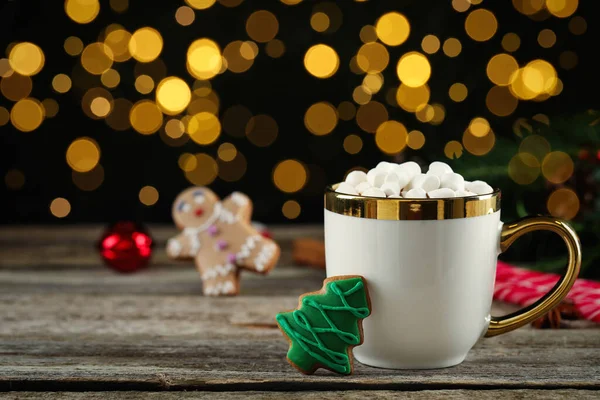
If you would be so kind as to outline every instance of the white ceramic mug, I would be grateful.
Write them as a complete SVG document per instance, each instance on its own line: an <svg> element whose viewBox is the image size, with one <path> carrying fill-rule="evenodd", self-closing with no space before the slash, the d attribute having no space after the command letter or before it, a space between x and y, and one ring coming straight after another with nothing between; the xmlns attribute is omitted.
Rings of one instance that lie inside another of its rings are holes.
<svg viewBox="0 0 600 400"><path fill-rule="evenodd" d="M355 358L362 363L376 367L402 369L413 368L423 369L447 367L461 363L479 338L504 333L524 325L540 317L557 305L565 296L577 278L581 261L580 243L575 233L565 222L547 217L529 217L511 224L503 224L500 220L500 190L487 195L446 199L393 199L356 196L335 193L336 184L325 191L325 239L327 276L360 275L367 279L373 313L363 321L364 343L354 349ZM566 273L551 291L537 302L515 313L502 317L490 316L497 259L498 254L507 249L519 236L535 230L548 230L558 233L564 240L570 254Z"/></svg>

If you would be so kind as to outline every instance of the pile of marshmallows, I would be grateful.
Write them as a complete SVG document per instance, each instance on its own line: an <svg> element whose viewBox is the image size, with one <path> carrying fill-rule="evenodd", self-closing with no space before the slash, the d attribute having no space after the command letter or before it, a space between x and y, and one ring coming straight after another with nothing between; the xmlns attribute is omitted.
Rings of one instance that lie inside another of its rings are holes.
<svg viewBox="0 0 600 400"><path fill-rule="evenodd" d="M485 182L481 181L467 182L460 174L454 173L450 166L442 162L432 162L427 172L422 174L421 167L415 162L407 162L400 164L389 163L384 161L366 173L358 170L350 172L347 176L345 182L340 183L335 191L344 194L386 198L446 198L471 196L492 193L494 189Z"/></svg>

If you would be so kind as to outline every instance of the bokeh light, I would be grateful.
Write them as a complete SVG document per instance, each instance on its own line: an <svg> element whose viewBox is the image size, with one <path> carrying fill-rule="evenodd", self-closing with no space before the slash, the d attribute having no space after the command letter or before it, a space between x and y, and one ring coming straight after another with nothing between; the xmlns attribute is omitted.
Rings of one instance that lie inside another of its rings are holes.
<svg viewBox="0 0 600 400"><path fill-rule="evenodd" d="M285 43L278 39L274 39L270 41L266 44L265 50L267 54L267 55L273 58L278 58L282 56L285 52Z"/></svg>
<svg viewBox="0 0 600 400"><path fill-rule="evenodd" d="M567 220L570 220L576 217L580 209L580 201L576 193L571 188L559 188L550 195L547 201L547 208L551 215L555 217Z"/></svg>
<svg viewBox="0 0 600 400"><path fill-rule="evenodd" d="M358 66L363 72L371 73L377 73L383 71L387 66L389 62L389 53L385 47L379 43L374 42L362 45L357 54L356 59Z"/></svg>
<svg viewBox="0 0 600 400"><path fill-rule="evenodd" d="M25 98L16 102L11 109L10 118L14 127L23 132L29 132L38 128L41 124L44 118L44 111L40 102L32 98Z"/></svg>
<svg viewBox="0 0 600 400"><path fill-rule="evenodd" d="M381 151L387 154L396 154L402 151L407 144L408 132L404 125L397 121L391 120L383 123L379 126L376 132L375 137L376 144Z"/></svg>
<svg viewBox="0 0 600 400"><path fill-rule="evenodd" d="M125 30L121 28L117 28L109 32L104 40L104 44L110 48L112 52L113 58L115 62L125 62L131 58L131 54L129 50L129 45L132 35Z"/></svg>
<svg viewBox="0 0 600 400"><path fill-rule="evenodd" d="M519 101L512 95L510 90L506 87L498 86L493 86L488 92L486 99L486 105L490 112L497 116L504 117L513 113L516 109Z"/></svg>
<svg viewBox="0 0 600 400"><path fill-rule="evenodd" d="M233 41L226 46L223 51L223 56L226 60L228 70L235 73L241 73L245 72L253 65L256 55L249 43L255 43L251 42Z"/></svg>
<svg viewBox="0 0 600 400"><path fill-rule="evenodd" d="M587 29L587 23L585 19L581 16L576 16L572 18L571 19L568 26L571 33L575 35L581 35L585 33Z"/></svg>
<svg viewBox="0 0 600 400"><path fill-rule="evenodd" d="M549 48L553 46L556 42L556 35L552 30L548 29L544 29L540 31L540 32L537 39L540 46L544 48Z"/></svg>
<svg viewBox="0 0 600 400"><path fill-rule="evenodd" d="M276 187L281 191L287 193L295 193L302 189L306 184L308 179L308 175L306 167L299 160L289 159L278 163L273 170L273 181Z"/></svg>
<svg viewBox="0 0 600 400"><path fill-rule="evenodd" d="M117 70L112 69L110 69L106 71L101 75L101 81L104 86L110 88L115 88L120 82L120 75Z"/></svg>
<svg viewBox="0 0 600 400"><path fill-rule="evenodd" d="M329 28L330 24L330 20L327 14L323 12L317 12L313 13L310 19L310 24L313 30L317 32L325 32Z"/></svg>
<svg viewBox="0 0 600 400"><path fill-rule="evenodd" d="M134 85L137 91L142 94L147 94L151 92L154 88L154 82L152 78L150 76L146 75L141 75L136 78L135 83Z"/></svg>
<svg viewBox="0 0 600 400"><path fill-rule="evenodd" d="M44 65L45 61L44 53L40 47L30 42L23 42L15 45L10 50L8 58L11 68L20 74L26 76L33 76L40 72Z"/></svg>
<svg viewBox="0 0 600 400"><path fill-rule="evenodd" d="M299 203L297 201L293 200L288 200L283 204L282 208L282 212L285 217L291 220L295 219L300 215L301 211L301 207Z"/></svg>
<svg viewBox="0 0 600 400"><path fill-rule="evenodd" d="M467 33L473 40L481 42L491 39L497 31L498 24L496 18L493 13L488 10L479 8L470 12L465 21L465 29Z"/></svg>
<svg viewBox="0 0 600 400"><path fill-rule="evenodd" d="M250 38L259 43L265 43L275 38L279 29L279 24L275 15L268 11L264 10L259 10L251 14L246 21L246 30Z"/></svg>
<svg viewBox="0 0 600 400"><path fill-rule="evenodd" d="M163 120L163 115L159 107L152 100L141 100L134 104L129 113L129 118L131 126L138 132L146 135L154 133L161 127Z"/></svg>
<svg viewBox="0 0 600 400"><path fill-rule="evenodd" d="M551 14L559 18L566 18L570 16L577 10L578 6L578 0L546 0L546 7Z"/></svg>
<svg viewBox="0 0 600 400"><path fill-rule="evenodd" d="M232 160L226 161L221 158L217 160L219 172L218 174L219 178L226 182L234 182L239 180L243 177L246 172L247 168L247 161L244 155L240 152L236 150L235 156Z"/></svg>
<svg viewBox="0 0 600 400"><path fill-rule="evenodd" d="M446 56L453 58L458 56L462 50L462 45L460 41L458 39L454 38L449 38L443 42L443 51Z"/></svg>
<svg viewBox="0 0 600 400"><path fill-rule="evenodd" d="M195 18L195 13L193 9L189 7L185 6L182 6L177 9L175 14L175 18L178 23L183 26L188 26L192 24L194 22Z"/></svg>
<svg viewBox="0 0 600 400"><path fill-rule="evenodd" d="M130 112L133 106L133 104L129 100L121 98L113 100L113 105L111 113L106 117L105 121L108 126L113 129L117 131L123 131L128 129L131 127L130 118Z"/></svg>
<svg viewBox="0 0 600 400"><path fill-rule="evenodd" d="M27 97L30 95L33 87L33 83L30 77L21 75L15 72L9 76L0 80L0 92L9 100L14 101L18 101Z"/></svg>
<svg viewBox="0 0 600 400"><path fill-rule="evenodd" d="M544 158L542 164L542 175L550 182L556 184L564 183L566 181L571 177L574 171L574 164L570 156L564 152L559 151L555 151L547 154Z"/></svg>
<svg viewBox="0 0 600 400"><path fill-rule="evenodd" d="M109 3L112 10L118 13L123 13L128 10L129 6L129 0L109 0Z"/></svg>
<svg viewBox="0 0 600 400"><path fill-rule="evenodd" d="M408 147L414 150L418 150L420 149L424 146L425 142L425 137L423 133L417 130L412 131L408 133L407 143Z"/></svg>
<svg viewBox="0 0 600 400"><path fill-rule="evenodd" d="M99 118L103 118L107 116L110 112L112 108L111 102L107 98L103 97L96 97L91 101L90 105L90 109L93 114Z"/></svg>
<svg viewBox="0 0 600 400"><path fill-rule="evenodd" d="M362 85L364 89L372 94L377 93L382 87L384 83L384 80L382 75L378 73L371 73L365 75Z"/></svg>
<svg viewBox="0 0 600 400"><path fill-rule="evenodd" d="M210 185L218 175L218 166L214 158L207 154L203 153L198 153L194 155L195 159L194 167L189 170L185 169L185 178L191 183L198 186Z"/></svg>
<svg viewBox="0 0 600 400"><path fill-rule="evenodd" d="M155 187L151 186L145 186L140 189L138 196L141 203L147 206L151 206L157 203L159 196L159 192Z"/></svg>
<svg viewBox="0 0 600 400"><path fill-rule="evenodd" d="M515 52L520 46L521 41L519 36L517 34L513 33L508 33L503 36L503 38L501 44L504 50L508 52Z"/></svg>
<svg viewBox="0 0 600 400"><path fill-rule="evenodd" d="M5 108L0 106L0 126L3 126L7 124L10 120L10 112Z"/></svg>
<svg viewBox="0 0 600 400"><path fill-rule="evenodd" d="M471 1L467 0L452 0L452 7L458 12L464 12L468 10L471 5Z"/></svg>
<svg viewBox="0 0 600 400"><path fill-rule="evenodd" d="M156 102L164 113L170 115L175 115L184 111L190 102L191 98L191 91L187 83L180 78L171 76L164 79L157 85L156 92Z"/></svg>
<svg viewBox="0 0 600 400"><path fill-rule="evenodd" d="M402 56L398 62L396 72L401 82L410 87L416 87L423 86L429 79L431 75L431 67L427 59L423 54L416 52L408 52Z"/></svg>
<svg viewBox="0 0 600 400"><path fill-rule="evenodd" d="M386 107L382 104L376 101L372 101L368 103L360 106L356 114L356 120L357 124L364 132L375 133L381 124L388 120L388 113Z"/></svg>
<svg viewBox="0 0 600 400"><path fill-rule="evenodd" d="M75 22L81 24L86 24L91 22L95 19L98 14L100 10L100 5L98 0L66 0L64 5L66 14Z"/></svg>
<svg viewBox="0 0 600 400"><path fill-rule="evenodd" d="M207 9L214 5L216 0L185 0L186 3L192 7L196 9L201 10Z"/></svg>
<svg viewBox="0 0 600 400"><path fill-rule="evenodd" d="M538 160L537 164L538 168L544 158L551 150L550 144L547 139L540 135L535 134L525 137L519 146L519 153L525 153L529 154L533 156Z"/></svg>
<svg viewBox="0 0 600 400"><path fill-rule="evenodd" d="M513 156L508 165L508 175L513 181L520 185L528 185L534 182L540 174L540 164L536 157L526 152L520 152Z"/></svg>
<svg viewBox="0 0 600 400"><path fill-rule="evenodd" d="M198 79L204 80L213 78L221 70L222 64L222 56L219 46L213 41L210 39L204 38L194 41L189 47L187 53L187 66L188 70L192 76Z"/></svg>
<svg viewBox="0 0 600 400"><path fill-rule="evenodd" d="M11 190L19 190L23 188L25 184L25 176L21 170L15 169L10 169L6 174L4 178L6 186Z"/></svg>
<svg viewBox="0 0 600 400"><path fill-rule="evenodd" d="M138 61L146 63L154 60L161 54L163 46L163 40L161 34L156 29L149 27L144 27L135 31L131 36L128 47L130 55Z"/></svg>
<svg viewBox="0 0 600 400"><path fill-rule="evenodd" d="M457 141L453 140L454 141L450 141L445 145L444 149L444 153L448 159L457 159L461 157L463 153L463 147L461 143Z"/></svg>
<svg viewBox="0 0 600 400"><path fill-rule="evenodd" d="M377 34L374 26L372 25L366 25L361 28L359 35L360 38L363 43L369 43L374 42L378 39Z"/></svg>
<svg viewBox="0 0 600 400"><path fill-rule="evenodd" d="M218 157L219 159L227 162L231 161L236 157L238 152L237 151L236 147L232 143L226 142L220 145L217 151Z"/></svg>
<svg viewBox="0 0 600 400"><path fill-rule="evenodd" d="M75 139L69 146L66 153L66 160L71 169L78 172L88 172L95 168L99 161L101 155L99 146L94 140L88 137L80 137L82 138Z"/></svg>
<svg viewBox="0 0 600 400"><path fill-rule="evenodd" d="M368 91L367 91L365 87L361 85L361 86L356 87L353 91L352 97L355 103L360 104L364 104L368 103L371 99L372 98L372 94Z"/></svg>
<svg viewBox="0 0 600 400"><path fill-rule="evenodd" d="M66 53L72 56L76 56L80 54L83 50L84 45L80 38L74 36L71 36L66 39L65 38L64 44L63 46Z"/></svg>
<svg viewBox="0 0 600 400"><path fill-rule="evenodd" d="M428 86L424 85L416 87L412 87L402 84L398 88L396 94L396 100L398 105L403 109L410 112L416 112L424 108L430 100L430 90Z"/></svg>
<svg viewBox="0 0 600 400"><path fill-rule="evenodd" d="M343 101L338 105L337 110L339 118L340 119L345 121L349 121L351 120L355 117L356 113L356 108L353 103L352 103L348 101Z"/></svg>
<svg viewBox="0 0 600 400"><path fill-rule="evenodd" d="M351 134L345 137L343 144L344 150L349 154L357 154L362 150L363 144L363 142L359 135L353 134Z"/></svg>
<svg viewBox="0 0 600 400"><path fill-rule="evenodd" d="M191 117L187 126L187 131L191 139L195 142L201 145L208 145L216 141L220 135L221 131L221 125L219 119L213 114L205 111L196 114Z"/></svg>
<svg viewBox="0 0 600 400"><path fill-rule="evenodd" d="M410 33L410 25L408 19L402 14L395 12L391 12L381 16L376 23L375 28L378 38L384 43L389 46L398 46L406 41Z"/></svg>
<svg viewBox="0 0 600 400"><path fill-rule="evenodd" d="M339 67L339 58L337 52L331 47L324 44L318 44L309 48L304 57L304 66L309 73L314 76L322 79L331 77L335 74Z"/></svg>
<svg viewBox="0 0 600 400"><path fill-rule="evenodd" d="M434 35L430 34L425 36L422 40L421 45L423 51L428 54L433 54L437 52L440 48L440 40Z"/></svg>
<svg viewBox="0 0 600 400"><path fill-rule="evenodd" d="M93 119L98 119L106 117L112 111L113 103L113 98L111 93L107 90L101 87L98 87L87 90L83 96L81 101L82 109L87 116Z"/></svg>
<svg viewBox="0 0 600 400"><path fill-rule="evenodd" d="M462 139L462 143L465 149L470 153L477 156L483 156L491 151L495 144L495 134L491 129L484 137L478 137L473 134L469 129L466 129L463 135Z"/></svg>
<svg viewBox="0 0 600 400"><path fill-rule="evenodd" d="M461 102L465 100L468 94L468 90L466 86L462 83L457 82L452 85L449 89L449 96L453 101L457 102Z"/></svg>
<svg viewBox="0 0 600 400"><path fill-rule="evenodd" d="M486 72L489 79L495 84L501 86L506 86L511 83L511 79L515 78L515 73L519 67L515 58L508 54L503 53L495 55L491 58L487 65Z"/></svg>
<svg viewBox="0 0 600 400"><path fill-rule="evenodd" d="M84 173L73 170L72 173L72 180L75 185L81 190L86 191L93 191L100 187L104 180L104 170L101 164L97 164L96 167L89 171Z"/></svg>
<svg viewBox="0 0 600 400"><path fill-rule="evenodd" d="M250 142L259 147L266 147L272 144L277 138L279 128L277 122L270 116L265 114L261 114L252 117L249 119L245 128L245 134Z"/></svg>
<svg viewBox="0 0 600 400"><path fill-rule="evenodd" d="M488 121L484 118L480 117L476 117L471 120L468 128L471 134L477 137L483 137L487 135L490 131L490 126Z"/></svg>
<svg viewBox="0 0 600 400"><path fill-rule="evenodd" d="M338 121L338 117L336 108L328 102L320 102L312 105L306 111L304 118L304 123L307 129L315 135L319 136L331 133L336 126Z"/></svg>
<svg viewBox="0 0 600 400"><path fill-rule="evenodd" d="M81 55L81 63L86 71L94 75L100 75L109 69L110 69L113 64L113 54L111 49L103 43L97 42L96 43L92 43L85 47Z"/></svg>
<svg viewBox="0 0 600 400"><path fill-rule="evenodd" d="M63 218L69 215L71 211L71 206L68 200L64 198L59 197L51 201L50 207L50 211L53 216L59 218Z"/></svg>

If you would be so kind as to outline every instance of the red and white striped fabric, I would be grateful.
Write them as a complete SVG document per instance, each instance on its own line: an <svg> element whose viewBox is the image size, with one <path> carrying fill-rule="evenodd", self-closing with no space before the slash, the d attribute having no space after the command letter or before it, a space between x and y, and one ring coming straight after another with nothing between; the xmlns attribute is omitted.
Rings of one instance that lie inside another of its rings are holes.
<svg viewBox="0 0 600 400"><path fill-rule="evenodd" d="M528 270L516 267L503 262L499 261L497 266L496 281L494 291L494 297L495 299L524 306L531 304L552 289L560 277L559 275ZM600 283L582 279L578 279L567 296L573 303L582 316L589 320L600 323Z"/></svg>

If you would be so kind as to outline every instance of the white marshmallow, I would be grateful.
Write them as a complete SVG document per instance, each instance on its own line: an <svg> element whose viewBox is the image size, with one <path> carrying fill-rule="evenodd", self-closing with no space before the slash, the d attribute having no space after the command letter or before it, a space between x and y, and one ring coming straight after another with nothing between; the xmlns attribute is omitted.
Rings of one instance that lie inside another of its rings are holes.
<svg viewBox="0 0 600 400"><path fill-rule="evenodd" d="M347 194L352 195L358 195L358 193L353 186L348 183L344 182L341 182L335 191L339 193Z"/></svg>
<svg viewBox="0 0 600 400"><path fill-rule="evenodd" d="M416 188L410 190L404 194L404 198L425 198L427 197L427 193L421 188Z"/></svg>
<svg viewBox="0 0 600 400"><path fill-rule="evenodd" d="M400 193L400 188L397 182L385 182L381 187L381 189L388 197L392 195L399 195Z"/></svg>
<svg viewBox="0 0 600 400"><path fill-rule="evenodd" d="M361 194L366 190L372 187L369 182L367 182L365 181L358 184L355 188L356 191L360 194Z"/></svg>
<svg viewBox="0 0 600 400"><path fill-rule="evenodd" d="M455 193L457 198L458 197L467 197L476 195L476 194L467 190L458 190Z"/></svg>
<svg viewBox="0 0 600 400"><path fill-rule="evenodd" d="M374 187L379 188L384 182L387 173L380 170L375 169L371 169L367 174L367 180L372 187Z"/></svg>
<svg viewBox="0 0 600 400"><path fill-rule="evenodd" d="M427 192L440 188L440 179L435 175L420 174L420 175L415 176L412 180L410 184L410 189L421 188Z"/></svg>
<svg viewBox="0 0 600 400"><path fill-rule="evenodd" d="M428 169L427 174L434 175L440 177L444 174L453 172L452 168L447 164L442 162L436 161L430 164Z"/></svg>
<svg viewBox="0 0 600 400"><path fill-rule="evenodd" d="M381 161L383 162L378 163L375 169L386 172L388 172L397 164L390 163L385 161Z"/></svg>
<svg viewBox="0 0 600 400"><path fill-rule="evenodd" d="M355 170L350 172L347 176L345 180L345 182L355 187L359 184L367 181L367 174L364 172L359 170Z"/></svg>
<svg viewBox="0 0 600 400"><path fill-rule="evenodd" d="M452 191L464 190L465 186L464 179L461 174L453 173L447 173L442 175L440 179L441 183L441 188L448 188L454 190Z"/></svg>
<svg viewBox="0 0 600 400"><path fill-rule="evenodd" d="M400 165L396 165L392 168L391 172L395 173L397 175L398 179L399 187L404 188L409 184L410 180L409 173L408 175L408 170Z"/></svg>
<svg viewBox="0 0 600 400"><path fill-rule="evenodd" d="M399 178L397 174L392 171L385 176L384 183L391 182L399 183Z"/></svg>
<svg viewBox="0 0 600 400"><path fill-rule="evenodd" d="M363 196L374 197L384 198L387 196L386 195L383 191L378 188L374 187L367 189L366 191L362 193Z"/></svg>
<svg viewBox="0 0 600 400"><path fill-rule="evenodd" d="M468 185L465 185L466 190L473 192L473 193L481 195L482 194L489 194L493 192L493 188L486 183L487 182L476 180L478 181L469 182Z"/></svg>
<svg viewBox="0 0 600 400"><path fill-rule="evenodd" d="M399 194L397 195L389 195L388 198L401 198L403 197Z"/></svg>
<svg viewBox="0 0 600 400"><path fill-rule="evenodd" d="M420 174L421 174L421 169L419 165L415 162L411 161L407 162L405 162L399 165L402 171L403 171L408 175L409 181L416 176Z"/></svg>
<svg viewBox="0 0 600 400"><path fill-rule="evenodd" d="M451 189L447 188L440 188L428 192L427 195L430 198L447 198L456 197L456 196L455 192Z"/></svg>

